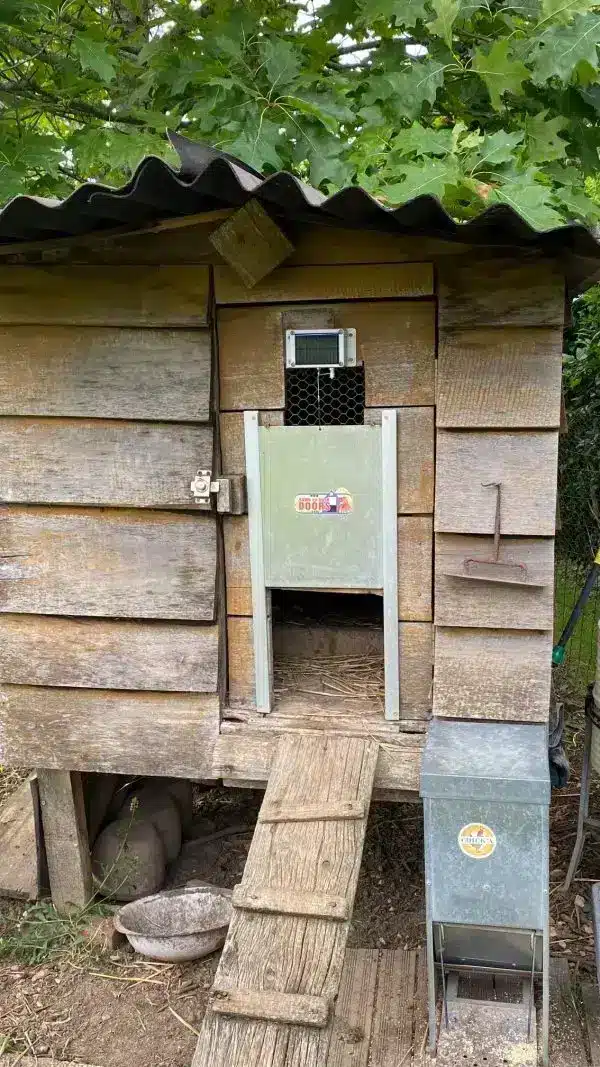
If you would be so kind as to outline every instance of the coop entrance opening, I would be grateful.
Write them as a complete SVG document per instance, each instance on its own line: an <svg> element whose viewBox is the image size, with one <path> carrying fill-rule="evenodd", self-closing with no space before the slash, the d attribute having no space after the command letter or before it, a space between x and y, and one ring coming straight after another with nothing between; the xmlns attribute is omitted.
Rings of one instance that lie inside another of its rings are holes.
<svg viewBox="0 0 600 1067"><path fill-rule="evenodd" d="M328 591L284 590L274 589L272 594L273 646L273 671L275 710L281 713L320 716L384 717L384 666L383 597L375 594L333 593Z"/></svg>

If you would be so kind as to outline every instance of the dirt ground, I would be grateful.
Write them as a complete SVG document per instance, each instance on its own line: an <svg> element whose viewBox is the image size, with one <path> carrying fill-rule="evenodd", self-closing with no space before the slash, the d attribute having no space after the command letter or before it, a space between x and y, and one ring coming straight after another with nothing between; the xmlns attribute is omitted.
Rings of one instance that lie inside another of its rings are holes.
<svg viewBox="0 0 600 1067"><path fill-rule="evenodd" d="M52 1057L109 1067L189 1067L219 957L182 965L161 965L142 960L129 950L103 948L94 917L77 924L52 948L56 919L49 908L43 912L45 922L38 922L39 909L0 901L0 1052L13 1052L15 1065L21 1055ZM414 947L424 940L424 906L422 821L420 804L372 804L349 944L358 947ZM584 717L576 706L569 711L566 741L573 771L567 788L553 792L551 817L551 937L553 953L567 956L576 978L593 974L594 948L589 904L591 880L600 880L600 850L589 842L575 883L566 898L560 891L574 840L578 801L578 769ZM214 842L200 850L190 843L171 872L170 884L181 884L193 876L230 888L240 880L262 794L258 792L215 789L203 795L197 814L196 831L200 836L232 826L242 831ZM600 815L600 786L596 784L592 804Z"/></svg>

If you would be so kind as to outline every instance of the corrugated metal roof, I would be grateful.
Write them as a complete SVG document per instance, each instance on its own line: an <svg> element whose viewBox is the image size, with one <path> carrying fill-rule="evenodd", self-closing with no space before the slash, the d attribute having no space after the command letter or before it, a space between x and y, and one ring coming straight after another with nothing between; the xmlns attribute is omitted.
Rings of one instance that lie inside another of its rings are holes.
<svg viewBox="0 0 600 1067"><path fill-rule="evenodd" d="M144 158L129 182L118 190L88 181L61 202L20 195L0 209L0 244L82 235L120 226L141 227L161 218L182 216L241 205L254 196L276 216L294 221L310 221L432 237L475 244L536 249L552 255L567 255L588 260L600 260L600 245L588 229L580 224L570 224L543 232L536 231L508 205L494 205L468 223L456 223L433 196L420 196L393 210L385 207L361 188L350 187L328 197L284 171L266 177L226 153L193 142L175 133L169 137L180 158L179 171L155 157Z"/></svg>

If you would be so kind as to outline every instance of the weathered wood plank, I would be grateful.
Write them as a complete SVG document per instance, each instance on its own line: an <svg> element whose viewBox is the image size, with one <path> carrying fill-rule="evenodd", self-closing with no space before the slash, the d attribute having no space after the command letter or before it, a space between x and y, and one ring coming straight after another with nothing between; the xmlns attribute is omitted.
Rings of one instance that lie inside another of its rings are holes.
<svg viewBox="0 0 600 1067"><path fill-rule="evenodd" d="M327 1067L366 1067L369 1062L369 1054L374 996L377 976L378 952L372 949L351 949L346 952L339 994L336 1002Z"/></svg>
<svg viewBox="0 0 600 1067"><path fill-rule="evenodd" d="M45 846L53 905L59 913L67 913L71 905L82 909L88 904L93 895L90 854L86 825L85 808L81 778L80 774L72 771L40 769L37 774L40 797Z"/></svg>
<svg viewBox="0 0 600 1067"><path fill-rule="evenodd" d="M365 364L365 394L367 407L406 406L428 406L434 404L435 335L435 304L431 301L389 301L381 303L359 302L324 306L323 313L337 328L356 328L357 359ZM256 306L243 308L220 308L218 315L220 382L220 404L222 410L231 411L249 409L283 409L285 405L284 384L284 330L294 321L291 307Z"/></svg>
<svg viewBox="0 0 600 1067"><path fill-rule="evenodd" d="M220 735L215 745L212 777L226 779L231 782L263 783L268 780L279 740L284 733L280 723L272 731L255 729L251 724L233 726ZM410 734L411 744L405 743L405 736L389 741L380 741L374 786L382 791L399 790L411 793L418 792L422 749L424 742L424 734Z"/></svg>
<svg viewBox="0 0 600 1067"><path fill-rule="evenodd" d="M325 821L349 819L362 819L366 817L364 802L355 800L332 801L328 799L319 803L305 803L298 805L291 805L285 802L271 801L268 805L264 805L259 816L260 821L268 823L319 821Z"/></svg>
<svg viewBox="0 0 600 1067"><path fill-rule="evenodd" d="M0 612L16 613L182 619L212 622L215 610L216 554L215 517L159 512L9 506L0 513L0 551L4 557L0 569Z"/></svg>
<svg viewBox="0 0 600 1067"><path fill-rule="evenodd" d="M83 771L197 778L211 778L213 750L219 728L219 700L216 694L137 693L103 690L83 690L3 685L0 691L0 760L9 766L41 765L57 770L79 769Z"/></svg>
<svg viewBox="0 0 600 1067"><path fill-rule="evenodd" d="M200 326L207 324L209 272L205 266L77 266L41 266L1 265L0 270L0 321L4 324L71 324L93 326Z"/></svg>
<svg viewBox="0 0 600 1067"><path fill-rule="evenodd" d="M219 416L221 459L221 468L224 474L246 474L244 427L244 417L243 412L232 412L222 411ZM259 412L259 420L261 425L283 425L283 410Z"/></svg>
<svg viewBox="0 0 600 1067"><path fill-rule="evenodd" d="M435 471L434 466L435 409L431 407L406 407L397 409L397 480L398 514L425 514L433 512ZM381 423L381 409L370 408L365 411L365 425Z"/></svg>
<svg viewBox="0 0 600 1067"><path fill-rule="evenodd" d="M0 613L0 683L20 685L213 693L217 691L218 679L219 625L179 625L171 623L83 619Z"/></svg>
<svg viewBox="0 0 600 1067"><path fill-rule="evenodd" d="M76 504L150 508L172 508L198 510L189 488L198 468L213 468L213 430L211 426L178 425L137 422L50 418L33 419L6 417L0 420L0 500L9 503Z"/></svg>
<svg viewBox="0 0 600 1067"><path fill-rule="evenodd" d="M345 897L332 894L319 893L289 889L285 890L260 887L252 890L240 884L234 887L232 899L234 907L245 910L283 914L301 915L342 920L348 920L350 916L350 907Z"/></svg>
<svg viewBox="0 0 600 1067"><path fill-rule="evenodd" d="M38 867L36 829L31 781L27 779L6 799L0 808L0 897L14 898L24 900L36 900L38 895Z"/></svg>
<svg viewBox="0 0 600 1067"><path fill-rule="evenodd" d="M340 226L323 224L303 225L297 231L294 237L295 249L288 261L288 265L349 264L366 264L399 263L412 261L421 262L425 259L436 259L442 256L464 256L468 246L453 242L421 237L411 237L396 233L386 233L382 231L348 229Z"/></svg>
<svg viewBox="0 0 600 1067"><path fill-rule="evenodd" d="M225 989L215 988L210 997L210 1009L215 1013L227 1016L237 1016L271 1022L323 1028L328 1024L330 1012L330 1004L327 998L302 994L234 989Z"/></svg>
<svg viewBox="0 0 600 1067"><path fill-rule="evenodd" d="M483 327L442 334L439 345L436 384L437 407L436 422L438 427L455 428L558 428L560 424L562 358L562 328Z"/></svg>
<svg viewBox="0 0 600 1067"><path fill-rule="evenodd" d="M435 540L435 620L437 625L518 629L551 629L553 624L554 552L554 539L526 538L506 538L501 541L501 561L524 563L527 569L526 580L533 583L529 586L493 583L465 577L449 576L464 573L464 559L490 559L493 555L493 539L489 537L437 534Z"/></svg>
<svg viewBox="0 0 600 1067"><path fill-rule="evenodd" d="M477 432L440 430L437 435L436 493L435 528L438 532L490 534L494 531L496 491L489 483L502 483L501 529L504 535L552 536L555 530L558 432Z"/></svg>
<svg viewBox="0 0 600 1067"><path fill-rule="evenodd" d="M549 713L551 670L552 632L494 630L436 627L433 714L450 718L543 722L547 721Z"/></svg>
<svg viewBox="0 0 600 1067"><path fill-rule="evenodd" d="M399 516L398 521L398 616L406 621L430 621L432 617L432 581L433 525L431 516ZM223 521L228 613L232 615L252 615L252 598L249 551L248 516L226 516Z"/></svg>
<svg viewBox="0 0 600 1067"><path fill-rule="evenodd" d="M441 333L458 328L474 329L479 326L562 326L564 319L565 286L563 273L557 264L537 257L530 260L502 258L493 255L487 258L478 255L461 258L454 257L439 264L439 320Z"/></svg>
<svg viewBox="0 0 600 1067"><path fill-rule="evenodd" d="M591 1067L600 1067L600 1000L597 983L589 981L581 983L581 996L583 1005L590 1052Z"/></svg>
<svg viewBox="0 0 600 1067"><path fill-rule="evenodd" d="M280 228L270 217L261 204L255 200L250 200L221 224L209 237L210 242L217 251L247 287L252 287L288 258L294 247Z"/></svg>
<svg viewBox="0 0 600 1067"><path fill-rule="evenodd" d="M347 265L333 266L284 266L277 269L250 291L229 267L218 266L214 268L216 304L282 303L288 301L300 302L326 300L383 299L433 295L433 267L431 263L412 262L399 264L372 264L367 272L359 266Z"/></svg>
<svg viewBox="0 0 600 1067"><path fill-rule="evenodd" d="M413 1046L413 1015L415 988L416 951L401 950L383 950L379 964L377 996L375 1005L370 1059L373 1067L393 1067L408 1062Z"/></svg>
<svg viewBox="0 0 600 1067"><path fill-rule="evenodd" d="M0 327L0 415L28 415L206 422L210 416L211 366L211 339L209 330L129 329L47 326L43 330L36 326Z"/></svg>
<svg viewBox="0 0 600 1067"><path fill-rule="evenodd" d="M425 946L421 945L418 952L414 1009L414 1021L412 1067L429 1067L431 1061L427 1051L428 1023L428 983L426 950Z"/></svg>
<svg viewBox="0 0 600 1067"><path fill-rule="evenodd" d="M418 718L426 716L431 702L432 667L433 657L433 636L431 624L420 622L401 622L399 630L400 670L400 718ZM254 661L251 617L231 617L227 619L229 660L229 696L232 704L250 705L254 704ZM363 636L363 643L373 635L380 634L377 640L381 641L381 655L383 655L383 637L381 631L369 631L368 638L365 631L356 630L355 634ZM312 627L316 648L325 646L318 636L319 627ZM307 688L314 689L314 673L310 678ZM331 636L325 633L323 637L331 647Z"/></svg>

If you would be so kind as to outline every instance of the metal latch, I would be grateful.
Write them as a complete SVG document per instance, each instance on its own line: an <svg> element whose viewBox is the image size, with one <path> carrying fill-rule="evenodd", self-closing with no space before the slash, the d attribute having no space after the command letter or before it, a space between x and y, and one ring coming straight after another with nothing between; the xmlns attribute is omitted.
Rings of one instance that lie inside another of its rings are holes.
<svg viewBox="0 0 600 1067"><path fill-rule="evenodd" d="M196 502L201 505L210 505L210 500L211 494L218 494L219 490L219 481L212 481L212 471L209 469L199 469L190 485L190 490Z"/></svg>

